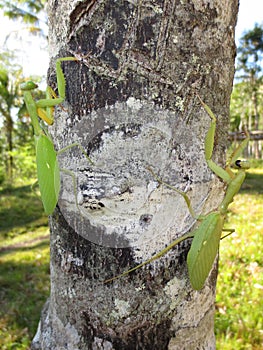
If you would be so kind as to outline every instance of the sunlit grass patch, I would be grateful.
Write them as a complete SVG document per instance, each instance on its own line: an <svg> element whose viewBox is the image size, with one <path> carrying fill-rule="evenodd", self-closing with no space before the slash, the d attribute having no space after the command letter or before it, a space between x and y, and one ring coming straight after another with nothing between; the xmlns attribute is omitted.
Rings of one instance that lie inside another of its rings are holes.
<svg viewBox="0 0 263 350"><path fill-rule="evenodd" d="M237 350L250 349L257 350L262 349L263 339L263 260L262 256L263 248L263 169L251 169L249 173L242 189L241 193L236 196L233 204L231 204L227 222L227 227L235 228L235 233L220 242L220 261L217 288L217 296L215 326L217 341L217 348L221 350Z"/></svg>
<svg viewBox="0 0 263 350"><path fill-rule="evenodd" d="M0 298L0 349L27 349L36 330L41 310L45 301L49 294L49 238L47 230L45 230L45 236L42 229L38 234L34 233L34 240L29 233L23 237L23 243L14 243L10 245L6 245L0 254L0 283L1 287Z"/></svg>
<svg viewBox="0 0 263 350"><path fill-rule="evenodd" d="M29 231L32 230L34 231L37 226L43 226L47 225L47 218L43 214L43 207L40 199L32 189L32 184L30 183L23 185L19 184L9 185L5 187L0 187L0 246L5 238L13 238Z"/></svg>
<svg viewBox="0 0 263 350"><path fill-rule="evenodd" d="M49 294L49 233L47 225L47 218L43 214L42 203L32 191L30 185L21 186L21 184L16 186L10 186L0 189L1 194L0 221L0 350L6 350L13 349L17 350L28 349L31 341L36 331L41 309Z"/></svg>

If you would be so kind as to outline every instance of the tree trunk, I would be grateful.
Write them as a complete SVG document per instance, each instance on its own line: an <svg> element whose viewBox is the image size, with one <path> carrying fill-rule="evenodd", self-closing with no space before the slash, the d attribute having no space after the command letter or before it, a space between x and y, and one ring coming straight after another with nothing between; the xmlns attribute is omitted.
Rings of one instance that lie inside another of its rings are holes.
<svg viewBox="0 0 263 350"><path fill-rule="evenodd" d="M82 145L94 163L90 164L76 146L59 157L60 166L75 173L77 187L68 172L61 172L62 188L58 207L50 219L51 235L51 289L50 298L43 311L38 331L32 345L32 349L93 349L159 349L216 349L213 327L215 290L217 271L216 263L203 289L198 292L191 288L187 274L186 257L191 241L185 241L161 258L143 268L107 284L103 280L117 275L154 255L175 239L193 228L196 222L191 216L183 198L174 191L156 181L149 168L163 180L189 194L196 213L206 213L215 209L224 195L223 184L208 168L204 156L204 138L211 120L200 105L197 94L209 105L218 118L214 157L218 164L223 164L227 135L229 103L233 77L235 52L234 37L238 0L190 1L132 1L118 0L62 1L50 0L49 4L51 68L54 74L54 60L59 57L74 56L79 58L78 62L63 62L67 86L67 96L63 109L57 108L55 122L50 131L58 150L76 141ZM50 74L50 84L54 85L56 75Z"/></svg>

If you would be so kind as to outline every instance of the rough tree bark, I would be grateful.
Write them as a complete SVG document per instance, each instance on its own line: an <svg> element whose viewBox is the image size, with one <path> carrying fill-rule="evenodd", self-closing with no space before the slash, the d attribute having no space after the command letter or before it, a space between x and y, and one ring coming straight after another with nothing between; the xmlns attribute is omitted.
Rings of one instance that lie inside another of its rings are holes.
<svg viewBox="0 0 263 350"><path fill-rule="evenodd" d="M32 345L32 349L119 349L171 350L180 349L216 349L213 327L215 288L217 272L216 263L203 289L198 292L192 290L187 276L186 257L191 241L185 241L156 262L110 284L103 284L104 280L120 273L147 259L162 249L170 242L194 227L197 222L191 217L183 199L175 191L159 185L148 169L149 165L159 177L188 193L197 212L206 213L216 208L224 194L222 182L208 169L204 156L204 139L210 120L198 101L197 92L218 117L214 160L223 165L227 135L229 102L233 79L235 50L234 34L239 0L158 0L154 1L124 0L57 1L49 0L49 7L51 67L48 84L55 85L54 62L57 57L72 56L84 58L78 62L65 62L63 66L67 83L67 98L62 108L56 108L56 123L50 130L57 149L77 141L84 147L95 165L90 164L76 147L60 156L60 166L76 174L77 186L73 185L71 175L62 173L62 189L58 207L50 219L51 237L51 296L43 311L38 331ZM75 192L78 198L79 209L76 205Z"/></svg>

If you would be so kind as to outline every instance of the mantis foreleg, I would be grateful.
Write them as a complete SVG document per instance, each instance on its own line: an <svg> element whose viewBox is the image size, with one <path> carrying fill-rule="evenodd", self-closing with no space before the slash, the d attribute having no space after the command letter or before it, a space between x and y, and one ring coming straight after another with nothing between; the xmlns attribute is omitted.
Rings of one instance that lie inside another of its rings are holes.
<svg viewBox="0 0 263 350"><path fill-rule="evenodd" d="M79 146L85 156L90 163L93 164L92 162L81 145L75 143L58 152L54 149L54 145L51 139L40 124L38 118L39 117L49 125L53 125L53 108L64 101L66 92L66 81L61 66L61 62L66 61L74 61L77 59L73 57L66 57L60 58L56 61L56 73L59 97L56 97L54 92L49 86L47 89L47 98L36 101L33 98L31 91L38 87L34 82L30 81L21 84L21 90L23 90L25 103L31 120L34 132L36 152L36 157L38 180L42 200L45 211L48 215L52 213L57 203L60 189L60 175L57 154L70 148L75 146Z"/></svg>
<svg viewBox="0 0 263 350"><path fill-rule="evenodd" d="M61 63L65 61L77 61L76 57L63 57L56 60L56 76L57 78L58 98L52 88L48 86L46 92L46 98L36 101L37 108L39 117L45 121L48 125L52 125L54 121L53 114L53 108L58 105L62 103L65 99L66 95L66 81L62 70Z"/></svg>

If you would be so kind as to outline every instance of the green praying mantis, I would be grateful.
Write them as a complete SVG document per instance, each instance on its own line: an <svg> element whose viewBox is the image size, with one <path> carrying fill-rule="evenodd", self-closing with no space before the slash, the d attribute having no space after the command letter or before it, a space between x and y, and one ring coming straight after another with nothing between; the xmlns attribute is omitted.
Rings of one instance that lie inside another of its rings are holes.
<svg viewBox="0 0 263 350"><path fill-rule="evenodd" d="M225 169L219 166L211 160L214 147L214 141L216 126L216 118L210 108L199 98L201 103L211 119L211 123L205 138L205 157L208 167L220 178L226 183L227 187L224 198L216 210L204 215L197 216L194 212L189 198L187 194L164 182L155 175L151 169L150 170L157 181L176 191L178 194L182 195L192 216L197 219L200 223L197 229L186 234L174 241L161 251L148 260L121 274L105 281L105 283L109 282L126 275L135 270L165 255L168 251L181 242L189 238L193 238L191 246L187 256L187 262L189 277L193 289L199 290L203 287L206 280L212 267L219 248L219 244L228 207L238 192L245 178L245 170L249 168L248 162L239 160L238 158L246 147L249 141L249 136L246 132L246 138L239 146L229 159ZM74 146L78 146L91 164L94 164L86 154L82 146L77 143L68 146L59 151L55 150L53 142L39 122L38 116L49 125L54 124L53 111L54 107L62 103L65 98L66 84L61 65L62 61L76 61L77 59L73 57L63 57L56 60L56 72L59 97L57 97L50 87L47 88L47 98L35 101L32 95L32 90L36 89L37 85L30 80L20 85L24 95L24 99L32 124L34 133L36 153L37 173L41 196L45 212L49 215L53 212L58 200L60 188L60 171L57 158L58 154ZM231 165L238 169L237 173L231 170ZM226 230L231 233L235 230Z"/></svg>
<svg viewBox="0 0 263 350"><path fill-rule="evenodd" d="M86 154L82 146L77 143L74 143L58 151L55 150L53 142L45 130L39 122L39 116L47 125L52 125L54 121L53 114L54 107L60 104L65 100L66 90L66 83L61 64L64 61L76 61L76 57L63 57L56 60L56 72L58 92L58 98L50 87L47 87L46 98L35 101L32 95L32 91L38 87L34 82L30 81L21 84L21 90L23 91L24 99L31 121L33 128L35 143L36 154L37 174L41 197L45 212L48 215L52 214L57 203L60 190L60 171L58 163L57 155L72 147L78 146L91 164L93 164L89 157Z"/></svg>
<svg viewBox="0 0 263 350"><path fill-rule="evenodd" d="M216 210L204 215L197 216L194 212L189 198L185 192L179 190L163 181L155 175L151 169L150 171L158 182L174 190L183 197L192 216L200 222L199 226L193 231L189 232L175 240L161 251L146 261L119 275L105 281L107 283L126 275L165 255L168 251L181 242L187 239L192 239L191 246L187 256L187 263L189 278L193 289L198 290L202 289L211 270L219 248L219 244L221 237L222 231L229 231L227 235L235 231L230 229L226 230L223 229L228 207L238 192L246 176L245 170L249 168L249 163L238 159L246 147L249 141L249 135L246 131L246 137L231 156L228 161L225 169L213 162L212 157L214 146L214 141L216 126L216 117L208 106L198 96L201 103L205 110L211 118L211 123L205 138L205 158L208 166L218 177L224 181L227 186L224 198ZM231 170L231 166L237 169L237 173Z"/></svg>

